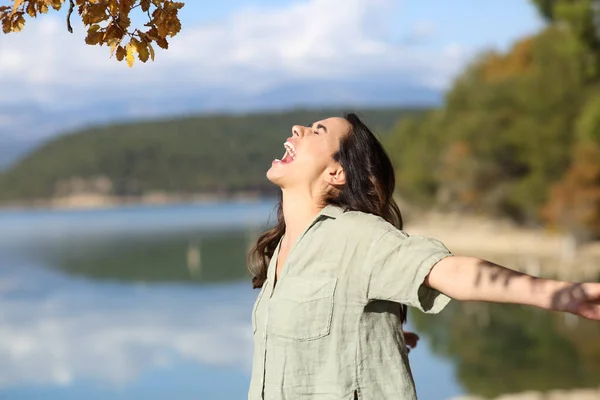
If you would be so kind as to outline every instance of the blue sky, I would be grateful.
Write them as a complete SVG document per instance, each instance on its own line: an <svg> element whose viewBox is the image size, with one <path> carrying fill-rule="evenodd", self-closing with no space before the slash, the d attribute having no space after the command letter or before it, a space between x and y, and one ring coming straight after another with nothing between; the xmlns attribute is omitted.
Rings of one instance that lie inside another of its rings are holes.
<svg viewBox="0 0 600 400"><path fill-rule="evenodd" d="M538 31L542 24L529 0L474 1L390 0L223 0L215 2L188 1L181 13L183 31L172 40L169 51L158 51L155 63L137 64L132 70L110 58L106 47L85 46L82 26L76 24L74 35L66 31L63 13L55 13L27 24L23 33L0 36L0 140L30 138L37 139L78 126L117 119L151 118L169 114L285 108L297 106L366 106L438 103L453 79L477 53L489 48L506 49L515 39Z"/></svg>
<svg viewBox="0 0 600 400"><path fill-rule="evenodd" d="M460 0L447 1L431 0L406 0L393 2L392 12L388 14L390 20L391 36L397 38L405 38L417 25L434 28L432 34L422 45L441 48L449 39L468 47L480 48L485 47L504 48L515 39L525 34L537 31L543 24L529 0L500 0L490 1ZM188 2L182 15L183 23L192 25L218 22L225 19L237 10L248 8L256 8L273 9L300 2L296 0L224 0L208 4L203 2Z"/></svg>

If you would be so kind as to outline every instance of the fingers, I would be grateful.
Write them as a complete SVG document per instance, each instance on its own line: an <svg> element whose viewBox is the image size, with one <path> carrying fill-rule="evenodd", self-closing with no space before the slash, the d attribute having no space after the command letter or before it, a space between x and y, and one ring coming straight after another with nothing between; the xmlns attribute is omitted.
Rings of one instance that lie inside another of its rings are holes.
<svg viewBox="0 0 600 400"><path fill-rule="evenodd" d="M405 332L407 331L403 332L405 342L408 348L415 348L419 339L418 335L412 332Z"/></svg>
<svg viewBox="0 0 600 400"><path fill-rule="evenodd" d="M582 306L578 312L579 315L585 318L593 320L600 320L600 304L586 304Z"/></svg>

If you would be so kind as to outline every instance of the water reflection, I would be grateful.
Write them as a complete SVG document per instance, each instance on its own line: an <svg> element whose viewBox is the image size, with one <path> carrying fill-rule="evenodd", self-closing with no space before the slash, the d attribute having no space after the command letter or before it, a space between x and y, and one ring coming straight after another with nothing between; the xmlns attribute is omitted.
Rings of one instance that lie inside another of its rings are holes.
<svg viewBox="0 0 600 400"><path fill-rule="evenodd" d="M81 242L76 244L62 243L35 252L37 261L75 276L84 276L92 279L162 283L169 282L220 282L244 279L248 278L245 259L247 251L257 236L253 230L220 232L213 234L205 232L172 234L168 236L135 237L127 236L95 240L91 242Z"/></svg>
<svg viewBox="0 0 600 400"><path fill-rule="evenodd" d="M245 255L261 226L266 221L272 205L260 203L243 205L235 204L206 207L171 207L79 212L0 212L0 394L0 398L171 398L175 392L182 398L238 399L246 396L252 351L251 308L256 295L247 278Z"/></svg>
<svg viewBox="0 0 600 400"><path fill-rule="evenodd" d="M250 315L256 293L250 287L245 265L246 252L270 214L273 204L260 204L123 209L88 212L36 212L0 213L0 398L97 399L153 399L176 398L239 399L246 397L252 351ZM439 315L431 316L413 312L409 320L413 328L424 337L410 358L421 400L439 400L466 392L489 395L525 390L597 385L600 374L600 325L522 307L455 303ZM506 258L505 263L513 266L516 261Z"/></svg>
<svg viewBox="0 0 600 400"><path fill-rule="evenodd" d="M431 341L434 353L451 360L455 364L457 378L467 393L489 397L521 391L597 387L600 380L600 324L569 315L553 313L522 306L479 303L454 303L437 316L412 313L412 320L417 330Z"/></svg>
<svg viewBox="0 0 600 400"><path fill-rule="evenodd" d="M208 286L200 290L192 286L170 285L136 285L116 283L94 283L86 279L75 279L20 262L17 268L0 268L0 300L2 304L0 311L0 397L9 399L12 392L17 398L33 387L46 387L40 397L47 398L47 394L56 388L105 393L110 399L120 392L127 391L150 374L156 374L156 382L174 370L181 376L200 373L186 383L189 394L200 396L217 391L228 379L230 385L220 389L223 398L242 398L246 391L252 350L250 320L250 312L254 295L247 282ZM140 388L135 388L128 398L139 398Z"/></svg>

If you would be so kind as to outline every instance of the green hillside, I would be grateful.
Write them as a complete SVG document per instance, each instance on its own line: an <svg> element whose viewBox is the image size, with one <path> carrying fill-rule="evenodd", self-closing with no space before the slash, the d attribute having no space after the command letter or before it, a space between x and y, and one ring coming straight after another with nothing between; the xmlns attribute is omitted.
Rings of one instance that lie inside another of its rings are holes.
<svg viewBox="0 0 600 400"><path fill-rule="evenodd" d="M340 110L309 111L298 110L289 112L262 114L196 116L164 120L132 122L92 128L60 136L42 146L0 175L0 202L25 201L81 192L94 192L119 196L137 196L152 192L164 192L181 194L202 193L230 194L235 192L251 190L266 193L274 190L264 176L273 158L281 156L284 142L293 124L306 124L328 116L343 114ZM388 131L402 116L420 114L420 109L378 109L358 112L378 132Z"/></svg>

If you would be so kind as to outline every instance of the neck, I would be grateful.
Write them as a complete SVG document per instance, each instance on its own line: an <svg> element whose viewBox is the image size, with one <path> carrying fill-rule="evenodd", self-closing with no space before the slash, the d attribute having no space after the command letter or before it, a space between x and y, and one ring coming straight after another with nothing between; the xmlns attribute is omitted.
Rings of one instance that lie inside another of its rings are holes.
<svg viewBox="0 0 600 400"><path fill-rule="evenodd" d="M290 245L296 242L297 239L313 220L323 207L318 200L307 194L305 195L284 190L282 190L283 213L286 226L284 241L285 245Z"/></svg>

